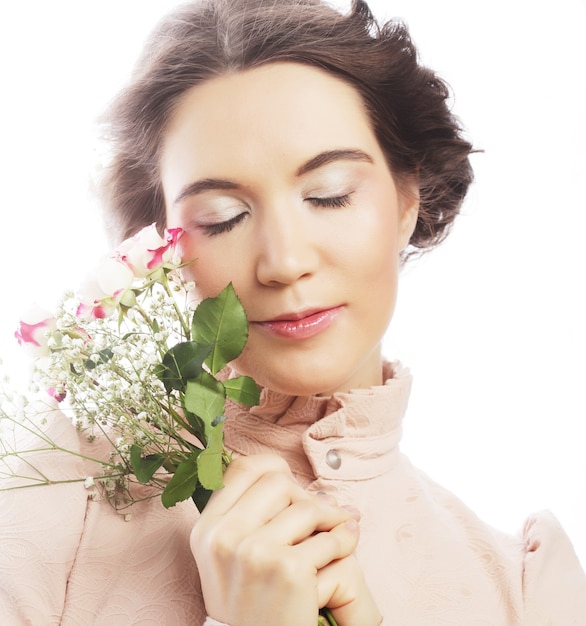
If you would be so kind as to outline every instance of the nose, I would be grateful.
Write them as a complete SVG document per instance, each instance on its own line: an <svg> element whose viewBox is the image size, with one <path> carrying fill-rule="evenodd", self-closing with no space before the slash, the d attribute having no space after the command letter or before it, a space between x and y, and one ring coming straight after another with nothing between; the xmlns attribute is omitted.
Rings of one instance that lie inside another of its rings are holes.
<svg viewBox="0 0 586 626"><path fill-rule="evenodd" d="M281 207L280 211L266 211L257 242L257 264L256 271L258 280L261 284L269 286L277 286L290 285L303 278L311 276L317 270L319 259L319 252L316 243L316 233L311 230L309 221L300 208L289 208Z"/></svg>

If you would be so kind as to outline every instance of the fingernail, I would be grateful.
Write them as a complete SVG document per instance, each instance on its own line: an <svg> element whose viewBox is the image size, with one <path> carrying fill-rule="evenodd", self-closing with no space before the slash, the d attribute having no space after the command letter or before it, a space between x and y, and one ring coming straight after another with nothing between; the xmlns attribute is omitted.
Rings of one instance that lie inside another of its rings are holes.
<svg viewBox="0 0 586 626"><path fill-rule="evenodd" d="M330 504L334 504L336 502L335 497L323 491L318 491L320 492L316 492L316 496L328 503Z"/></svg>
<svg viewBox="0 0 586 626"><path fill-rule="evenodd" d="M353 518L360 520L362 516L360 511L355 507L351 505L344 505L345 506L341 507L353 516Z"/></svg>
<svg viewBox="0 0 586 626"><path fill-rule="evenodd" d="M351 518L345 522L345 527L349 530L354 533L358 533L359 531L359 525L357 520L353 518Z"/></svg>

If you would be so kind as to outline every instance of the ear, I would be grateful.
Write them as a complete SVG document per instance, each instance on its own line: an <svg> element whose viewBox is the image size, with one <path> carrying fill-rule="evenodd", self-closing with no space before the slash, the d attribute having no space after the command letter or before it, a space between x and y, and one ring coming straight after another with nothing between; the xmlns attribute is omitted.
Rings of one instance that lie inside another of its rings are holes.
<svg viewBox="0 0 586 626"><path fill-rule="evenodd" d="M416 180L403 183L400 193L400 201L399 205L400 211L398 236L399 246L399 250L402 251L408 246L410 239L416 227L419 212L420 202L420 198L419 187Z"/></svg>

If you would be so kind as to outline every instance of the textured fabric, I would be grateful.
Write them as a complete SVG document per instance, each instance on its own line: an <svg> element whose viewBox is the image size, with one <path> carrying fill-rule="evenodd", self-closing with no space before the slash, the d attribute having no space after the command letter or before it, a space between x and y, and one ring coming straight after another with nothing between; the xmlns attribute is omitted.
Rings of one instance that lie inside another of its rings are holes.
<svg viewBox="0 0 586 626"><path fill-rule="evenodd" d="M387 626L586 626L586 580L570 542L553 516L546 512L531 516L519 537L505 535L484 524L456 498L413 467L398 448L411 382L409 372L388 364L386 385L329 398L293 398L263 390L260 406L249 410L230 404L226 426L226 442L239 455L276 450L288 460L297 479L310 491L325 491L334 495L340 504L352 503L362 512L360 542L357 555ZM104 500L90 498L82 483L0 492L0 623L4 626L60 624L64 626L97 625L223 625L205 614L197 572L189 548L189 535L198 513L189 501L166 511L157 499L147 499L118 514ZM36 458L36 466L63 479L87 476L88 468L78 457L52 452ZM80 444L68 420L56 411L50 423L51 435L67 446L96 456L95 444ZM150 495L140 486L134 495Z"/></svg>

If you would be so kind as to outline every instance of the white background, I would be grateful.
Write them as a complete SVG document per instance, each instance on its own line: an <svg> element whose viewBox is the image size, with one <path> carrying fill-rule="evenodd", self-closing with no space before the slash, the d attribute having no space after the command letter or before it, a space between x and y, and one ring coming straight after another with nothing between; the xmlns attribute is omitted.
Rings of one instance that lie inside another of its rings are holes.
<svg viewBox="0 0 586 626"><path fill-rule="evenodd" d="M404 271L398 308L386 342L386 354L409 365L416 378L402 446L416 464L463 499L485 520L510 533L519 530L527 513L544 508L555 510L586 564L585 354L586 350L585 251L586 111L586 6L583 0L495 0L481 3L464 0L372 0L376 14L402 17L409 25L424 62L437 69L455 91L454 109L481 153L473 157L477 180L452 235L442 247ZM33 301L51 307L65 288L74 287L106 247L98 211L88 196L88 176L93 160L93 121L125 79L148 31L174 0L104 0L97 2L31 0L0 3L1 245L0 355L16 373L25 363L11 337L20 313Z"/></svg>

